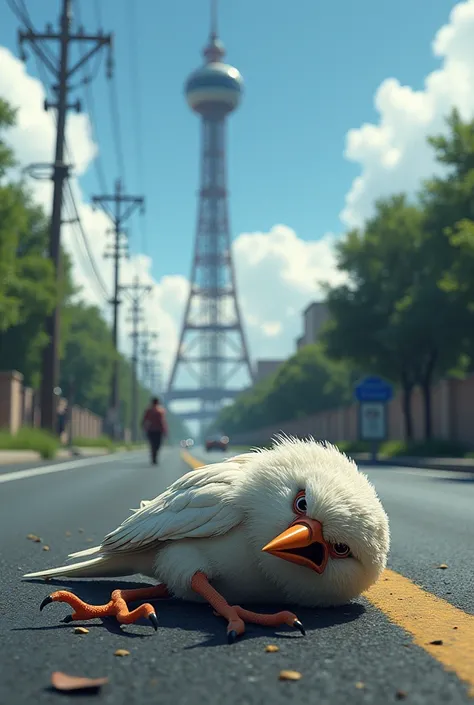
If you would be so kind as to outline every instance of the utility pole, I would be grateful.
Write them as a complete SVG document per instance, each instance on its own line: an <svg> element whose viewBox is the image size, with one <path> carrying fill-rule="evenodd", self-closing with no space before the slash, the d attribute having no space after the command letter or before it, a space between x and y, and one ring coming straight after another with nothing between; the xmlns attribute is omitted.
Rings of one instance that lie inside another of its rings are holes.
<svg viewBox="0 0 474 705"><path fill-rule="evenodd" d="M149 347L151 342L158 340L158 333L145 330L142 334L143 341L142 344L142 372L145 378L150 385L152 393L154 392L154 387L151 383L150 374L151 376L151 370L154 363L150 361L149 357L150 355L150 349Z"/></svg>
<svg viewBox="0 0 474 705"><path fill-rule="evenodd" d="M150 362L150 371L149 375L150 385L153 394L159 394L162 388L161 368L159 363L156 359Z"/></svg>
<svg viewBox="0 0 474 705"><path fill-rule="evenodd" d="M81 108L80 101L70 105L68 98L71 77L82 67L103 47L107 45L109 49L107 65L107 73L110 78L112 70L112 60L111 56L112 40L111 35L105 35L100 31L96 34L85 34L82 26L77 33L71 33L71 0L62 0L62 8L59 32L54 32L51 25L47 25L45 32L36 32L29 26L26 31L19 31L18 38L21 58L26 61L26 55L23 48L25 42L30 45L37 57L50 72L56 82L52 87L57 97L56 102L50 103L45 99L44 109L55 108L57 112L57 125L55 155L52 179L54 186L49 247L49 256L54 266L56 283L59 291L62 270L60 241L62 220L63 186L69 172L69 165L65 164L64 156L66 118L68 109L75 108L78 113ZM41 391L41 427L52 431L56 431L57 393L59 377L60 305L59 301L52 314L46 321L46 331L49 339L43 355ZM76 42L80 43L87 42L93 44L76 63L70 63L70 45ZM59 65L45 44L50 41L59 42Z"/></svg>
<svg viewBox="0 0 474 705"><path fill-rule="evenodd" d="M132 361L132 408L131 412L132 416L132 441L138 441L138 358L139 336L140 336L139 327L143 321L142 316L142 308L141 303L143 298L152 290L151 286L140 284L138 276L135 276L133 284L129 286L123 286L122 289L131 292L132 307L131 312L132 314L128 321L132 323L132 330L131 334L133 346Z"/></svg>
<svg viewBox="0 0 474 705"><path fill-rule="evenodd" d="M139 205L144 212L144 198L140 196L134 196L123 193L121 180L117 179L115 185L115 194L93 196L93 204L99 204L112 221L114 227L113 231L115 236L114 245L112 256L114 260L114 295L110 302L113 307L113 342L116 354L113 365L110 412L108 417L112 427L112 434L117 440L118 434L119 410L119 370L118 347L118 308L121 302L119 298L120 284L120 263L122 255L121 239L122 227Z"/></svg>

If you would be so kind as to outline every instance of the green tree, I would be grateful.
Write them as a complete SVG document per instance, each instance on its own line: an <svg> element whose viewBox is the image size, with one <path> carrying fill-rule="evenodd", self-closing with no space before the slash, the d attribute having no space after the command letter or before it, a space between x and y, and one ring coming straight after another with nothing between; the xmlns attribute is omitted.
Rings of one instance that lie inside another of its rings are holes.
<svg viewBox="0 0 474 705"><path fill-rule="evenodd" d="M275 373L264 379L240 395L233 404L223 408L212 428L222 430L230 435L310 415L326 409L337 407L349 401L352 393L352 386L355 379L355 372L344 363L328 359L322 344L312 344L304 347L286 361Z"/></svg>
<svg viewBox="0 0 474 705"><path fill-rule="evenodd" d="M1 183L0 188L0 332L4 331L18 319L18 301L11 289L13 283L15 279L15 260L18 241L18 233L25 225L26 216L23 206L21 189L13 185ZM15 164L13 152L4 139L3 134L15 124L16 113L5 100L0 98L0 180L3 181L8 169Z"/></svg>
<svg viewBox="0 0 474 705"><path fill-rule="evenodd" d="M14 266L8 279L4 284L4 296L3 301L7 303L8 311L7 315L0 313L0 363L3 369L18 369L24 374L26 383L37 386L39 382L41 352L48 339L44 331L44 319L51 312L57 300L57 290L54 279L52 264L44 254L48 239L48 222L41 209L34 205L28 192L19 186L12 186L8 189L15 199L14 207L10 212L10 220L2 219L0 228L9 226L15 230ZM0 189L0 202L2 197L2 189ZM3 235L0 231L0 242Z"/></svg>
<svg viewBox="0 0 474 705"><path fill-rule="evenodd" d="M16 115L17 111L9 105L7 101L0 97L0 179L4 177L8 169L15 164L14 154L11 148L5 141L2 135L3 132L16 124Z"/></svg>
<svg viewBox="0 0 474 705"><path fill-rule="evenodd" d="M69 397L72 391L74 403L88 409L101 416L105 416L109 402L112 364L115 355L110 332L98 308L89 306L82 302L78 302L67 306L64 317L67 323L67 337L65 341L64 357L61 364L60 385L65 395Z"/></svg>
<svg viewBox="0 0 474 705"><path fill-rule="evenodd" d="M366 371L381 374L401 387L406 437L410 441L413 436L411 401L414 386L420 385L424 400L425 437L430 439L432 432L431 407L431 388L434 380L458 363L460 339L463 334L462 319L463 315L457 307L454 297L440 286L438 275L442 254L428 226L424 210L418 205L409 203L404 195L399 195L377 202L374 217L368 221L364 229L350 232L338 247L338 267L349 276L346 284L328 291L328 305L333 319L326 330L326 340L329 354L336 358L349 360Z"/></svg>
<svg viewBox="0 0 474 705"><path fill-rule="evenodd" d="M474 120L465 122L461 118L458 110L453 110L447 119L448 130L446 135L434 136L428 139L434 150L437 161L446 167L445 173L426 182L421 193L421 198L426 214L426 220L436 246L435 251L437 255L431 266L436 269L436 276L442 290L449 293L455 303L458 317L465 316L462 323L464 331L463 349L474 359L473 305L474 297L473 273L474 229L474 201L472 195L474 191ZM427 250L426 257L433 257L433 253Z"/></svg>
<svg viewBox="0 0 474 705"><path fill-rule="evenodd" d="M416 383L413 342L404 317L404 310L411 300L407 300L415 284L420 265L423 215L417 207L408 203L404 194L376 202L374 217L368 221L364 230L351 230L337 247L338 268L347 275L347 283L327 290L327 302L331 317L324 335L329 355L336 359L345 360L366 372L378 373L402 387L406 438L411 439L413 435L411 407L412 392Z"/></svg>

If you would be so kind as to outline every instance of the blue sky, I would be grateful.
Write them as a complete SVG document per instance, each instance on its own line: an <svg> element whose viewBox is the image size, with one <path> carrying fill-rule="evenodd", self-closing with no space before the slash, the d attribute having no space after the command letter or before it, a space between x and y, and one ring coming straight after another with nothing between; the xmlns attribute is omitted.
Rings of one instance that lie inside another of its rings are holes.
<svg viewBox="0 0 474 705"><path fill-rule="evenodd" d="M278 222L293 228L303 240L317 240L329 231L341 233L340 215L346 194L360 168L343 158L346 131L378 118L373 105L374 92L383 80L392 76L415 89L422 89L425 76L439 65L429 47L436 32L448 19L454 0L398 0L397 4L372 0L340 0L334 3L299 0L294 5L286 0L220 0L219 30L228 52L226 59L242 72L246 85L243 105L231 118L229 133L229 180L232 234L268 230ZM147 201L146 239L141 236L137 220L132 223L131 252L144 251L153 257L153 276L158 279L165 274L189 274L195 226L196 194L198 183L199 122L185 104L182 88L187 75L201 63L201 50L208 36L209 9L207 0L135 0L136 33L131 33L131 0L89 0L80 3L81 18L88 31L96 30L98 6L104 30L115 33L115 51L126 184L131 193L144 193ZM93 83L97 137L109 189L118 173L107 87L103 69ZM0 11L0 43L15 52L18 23L4 1ZM36 28L57 20L59 3L25 0ZM136 87L140 93L142 176L138 176ZM91 167L81 182L86 196L99 191L95 170ZM34 61L29 58L28 70L36 76ZM130 59L133 48L138 48L134 63Z"/></svg>

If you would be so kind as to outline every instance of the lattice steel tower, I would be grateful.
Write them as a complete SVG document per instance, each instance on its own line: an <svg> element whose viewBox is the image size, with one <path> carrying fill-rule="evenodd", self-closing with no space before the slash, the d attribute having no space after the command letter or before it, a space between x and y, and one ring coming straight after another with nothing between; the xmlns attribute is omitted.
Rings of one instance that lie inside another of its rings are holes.
<svg viewBox="0 0 474 705"><path fill-rule="evenodd" d="M191 287L185 311L178 348L170 376L166 400L198 400L200 404L198 410L179 415L185 418L211 421L216 416L224 401L234 397L243 389L229 386L236 374L245 371L246 385L254 381L237 297L235 277L231 251L226 180L226 117L239 106L243 89L242 77L237 69L222 62L226 50L217 35L216 0L212 0L212 16L209 42L203 52L206 63L188 78L185 89L188 104L202 119L201 169L197 226L191 277ZM187 379L185 388L179 383L183 372Z"/></svg>

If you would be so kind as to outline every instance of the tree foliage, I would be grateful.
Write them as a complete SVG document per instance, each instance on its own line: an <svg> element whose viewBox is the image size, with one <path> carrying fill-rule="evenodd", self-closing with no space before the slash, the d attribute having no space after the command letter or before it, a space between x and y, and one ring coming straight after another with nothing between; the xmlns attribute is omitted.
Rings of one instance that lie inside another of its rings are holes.
<svg viewBox="0 0 474 705"><path fill-rule="evenodd" d="M224 431L230 435L304 416L341 405L349 401L355 374L346 364L329 359L321 345L315 344L305 346L289 359L272 375L264 379L238 397L235 403L223 409L212 428Z"/></svg>
<svg viewBox="0 0 474 705"><path fill-rule="evenodd" d="M53 266L47 255L49 238L49 221L41 208L34 203L24 183L8 182L8 169L14 165L14 155L3 139L3 133L15 122L15 111L4 101L0 100L0 370L16 369L22 373L26 384L39 390L42 352L48 340L45 330L45 320L59 301L61 308L61 370L60 385L66 397L73 391L75 403L103 417L109 406L112 366L115 355L111 334L98 308L88 305L80 300L80 292L73 286L70 259L64 251L61 257L61 275L58 287L55 281ZM119 355L120 384L123 422L126 427L131 427L132 365L124 356ZM190 434L178 418L171 414L169 420L171 440L177 440ZM150 393L143 384L138 383L139 415L149 401Z"/></svg>
<svg viewBox="0 0 474 705"><path fill-rule="evenodd" d="M413 433L411 410L412 392L416 386L421 387L424 403L425 438L432 436L431 393L433 383L443 375L461 374L473 368L474 348L474 121L464 122L454 109L447 119L447 134L428 138L437 159L445 168L441 175L422 184L418 196L410 202L404 193L375 202L374 214L361 228L352 230L340 241L336 249L338 268L347 277L344 284L326 289L330 317L322 336L325 360L339 361L346 380L351 378L351 370L379 374L389 379L402 390L406 437L411 440ZM335 378L320 358L308 367L308 357L314 354L308 350L291 358L278 373L247 391L220 415L217 423L234 432L294 418L320 410L327 402L335 406L346 382L332 395L326 393L328 381Z"/></svg>
<svg viewBox="0 0 474 705"><path fill-rule="evenodd" d="M350 232L338 247L338 267L348 275L348 283L329 290L327 300L332 319L325 336L329 354L357 365L368 371L381 374L403 389L406 437L411 439L413 431L411 417L411 394L415 385L421 385L425 399L425 430L428 437L431 433L430 402L428 398L434 378L444 374L458 363L460 345L464 335L463 314L451 292L442 287L434 271L433 261L438 266L442 251L436 252L432 232L428 229L425 213L419 205L409 203L403 194L376 203L374 217L367 222L363 230Z"/></svg>

